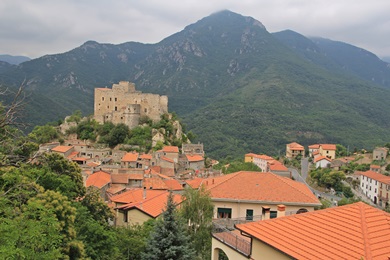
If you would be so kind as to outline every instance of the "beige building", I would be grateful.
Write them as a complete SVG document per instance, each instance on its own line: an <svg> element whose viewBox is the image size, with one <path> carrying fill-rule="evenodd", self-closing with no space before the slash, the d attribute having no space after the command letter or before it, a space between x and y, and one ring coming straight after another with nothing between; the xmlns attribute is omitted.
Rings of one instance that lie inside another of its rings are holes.
<svg viewBox="0 0 390 260"><path fill-rule="evenodd" d="M390 254L390 225L388 221L390 214L361 202L358 203L300 214L283 217L269 220L252 222L243 224L237 224L235 232L227 231L213 232L212 245L212 260L217 260L221 250L230 258L235 260L254 259L258 260L279 259L387 259Z"/></svg>
<svg viewBox="0 0 390 260"><path fill-rule="evenodd" d="M132 128L138 125L141 117L146 116L156 122L160 120L161 115L168 112L168 96L161 96L157 94L143 93L140 91L136 91L134 84L126 81L122 81L117 84L113 84L112 88L95 88L94 107L94 119L100 123L109 122L115 123L113 124L123 123Z"/></svg>
<svg viewBox="0 0 390 260"><path fill-rule="evenodd" d="M299 155L303 157L305 156L305 150L303 146L295 142L294 142L286 145L286 157L290 159L297 157Z"/></svg>

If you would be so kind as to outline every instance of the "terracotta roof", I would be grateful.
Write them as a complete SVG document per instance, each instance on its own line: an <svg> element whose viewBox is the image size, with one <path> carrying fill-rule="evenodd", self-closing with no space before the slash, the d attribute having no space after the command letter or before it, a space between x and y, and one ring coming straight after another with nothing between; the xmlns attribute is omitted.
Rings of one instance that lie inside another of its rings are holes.
<svg viewBox="0 0 390 260"><path fill-rule="evenodd" d="M273 164L269 165L270 172L271 171L288 171L288 168L282 164Z"/></svg>
<svg viewBox="0 0 390 260"><path fill-rule="evenodd" d="M136 189L132 189L112 197L110 199L112 202L121 203L125 204L138 202L143 200L144 198L144 189L142 188L138 188ZM155 190L145 189L146 194L146 198L150 198L158 195L166 191L159 190Z"/></svg>
<svg viewBox="0 0 390 260"><path fill-rule="evenodd" d="M168 168L165 167L161 168L161 174L165 175L169 177L174 177L175 175L175 173L174 168Z"/></svg>
<svg viewBox="0 0 390 260"><path fill-rule="evenodd" d="M273 219L237 225L236 227L240 230L283 252L294 259L387 259L390 255L390 214L378 209L372 207L362 202L358 203L306 213L294 215Z"/></svg>
<svg viewBox="0 0 390 260"><path fill-rule="evenodd" d="M136 162L138 158L139 154L140 153L136 153L130 152L131 153L127 153L122 157L121 161L124 162Z"/></svg>
<svg viewBox="0 0 390 260"><path fill-rule="evenodd" d="M253 153L248 153L244 155L246 156L244 157L254 157L258 155Z"/></svg>
<svg viewBox="0 0 390 260"><path fill-rule="evenodd" d="M101 188L108 184L111 180L111 176L110 174L103 171L99 171L89 175L89 176L86 181L86 187L93 186L94 186L100 189Z"/></svg>
<svg viewBox="0 0 390 260"><path fill-rule="evenodd" d="M162 160L172 163L174 163L174 160L171 159L166 157L161 157Z"/></svg>
<svg viewBox="0 0 390 260"><path fill-rule="evenodd" d="M376 169L380 169L382 167L378 165L370 165L370 168Z"/></svg>
<svg viewBox="0 0 390 260"><path fill-rule="evenodd" d="M157 177L158 178L154 177L150 178L145 178L143 184L144 187L146 187L146 189L161 190L167 190L168 188L164 181L161 178Z"/></svg>
<svg viewBox="0 0 390 260"><path fill-rule="evenodd" d="M200 155L189 155L187 154L186 156L188 161L191 162L193 162L204 161L204 157Z"/></svg>
<svg viewBox="0 0 390 260"><path fill-rule="evenodd" d="M167 201L169 193L170 192L164 191L163 193L158 195L151 198L148 198L139 202L129 204L119 207L122 209L126 210L137 209L149 215L154 218L155 218L161 214L166 208ZM173 194L173 200L175 204L180 204L183 200L181 195L177 194Z"/></svg>
<svg viewBox="0 0 390 260"><path fill-rule="evenodd" d="M202 183L205 179L201 178L197 178L190 180L186 180L185 182L192 188L196 189L200 187Z"/></svg>
<svg viewBox="0 0 390 260"><path fill-rule="evenodd" d="M390 176L387 176L370 170L369 171L361 172L356 172L357 175L361 175L365 176L374 180L376 180L383 183L390 183Z"/></svg>
<svg viewBox="0 0 390 260"><path fill-rule="evenodd" d="M334 144L321 144L322 149L325 150L336 150L336 145Z"/></svg>
<svg viewBox="0 0 390 260"><path fill-rule="evenodd" d="M92 167L96 167L100 165L99 163L93 162L89 162L88 161L87 166Z"/></svg>
<svg viewBox="0 0 390 260"><path fill-rule="evenodd" d="M178 190L182 190L184 189L178 180L173 179L169 179L167 180L163 180L166 185L168 190L176 191Z"/></svg>
<svg viewBox="0 0 390 260"><path fill-rule="evenodd" d="M152 155L148 154L144 154L140 156L140 160L141 159L151 160L152 159Z"/></svg>
<svg viewBox="0 0 390 260"><path fill-rule="evenodd" d="M123 185L119 184L111 184L109 189L106 190L106 192L112 194L110 195L115 195L117 193L126 189L127 188Z"/></svg>
<svg viewBox="0 0 390 260"><path fill-rule="evenodd" d="M257 172L242 171L218 177L205 179L203 183L209 191L212 199L223 199L247 201L260 201L275 204L283 204L290 203L316 205L321 205L316 196L310 191L305 184L297 182L288 178L282 177L269 172Z"/></svg>
<svg viewBox="0 0 390 260"><path fill-rule="evenodd" d="M304 150L304 147L301 145L295 142L288 144L289 148L292 150Z"/></svg>
<svg viewBox="0 0 390 260"><path fill-rule="evenodd" d="M163 152L174 153L179 153L179 148L176 146L164 146L162 149Z"/></svg>
<svg viewBox="0 0 390 260"><path fill-rule="evenodd" d="M75 157L71 159L73 160L71 161L86 161L90 159L91 158L81 157Z"/></svg>
<svg viewBox="0 0 390 260"><path fill-rule="evenodd" d="M258 154L250 153L245 155L246 157L250 157L266 160L273 160L275 159L269 156L264 154L260 155Z"/></svg>
<svg viewBox="0 0 390 260"><path fill-rule="evenodd" d="M118 174L113 174L111 175L112 183L121 184L126 184L130 181L128 180L142 180L143 178L143 174L125 173L122 173Z"/></svg>
<svg viewBox="0 0 390 260"><path fill-rule="evenodd" d="M326 160L330 162L331 162L331 159L330 159L325 156L320 156L316 157L313 161L315 163L322 160Z"/></svg>
<svg viewBox="0 0 390 260"><path fill-rule="evenodd" d="M75 157L80 153L76 151L74 151L70 153L67 158L70 159L74 158Z"/></svg>
<svg viewBox="0 0 390 260"><path fill-rule="evenodd" d="M317 144L312 144L314 145L309 145L308 148L311 149L319 149L319 146L321 145Z"/></svg>
<svg viewBox="0 0 390 260"><path fill-rule="evenodd" d="M157 174L161 173L161 167L159 166L154 166L150 167L150 169L152 174Z"/></svg>
<svg viewBox="0 0 390 260"><path fill-rule="evenodd" d="M66 153L67 152L71 149L75 147L71 146L63 146L59 145L61 146L57 146L51 149L51 151L62 153Z"/></svg>

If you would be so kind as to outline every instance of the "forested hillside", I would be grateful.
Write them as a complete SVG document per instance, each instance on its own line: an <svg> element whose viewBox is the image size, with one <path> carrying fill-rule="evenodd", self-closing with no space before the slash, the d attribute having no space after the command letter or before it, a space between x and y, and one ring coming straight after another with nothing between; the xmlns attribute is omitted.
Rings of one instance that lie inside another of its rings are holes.
<svg viewBox="0 0 390 260"><path fill-rule="evenodd" d="M204 142L206 151L211 157L239 156L246 152L277 154L283 151L287 142L296 141L306 144L319 142L340 143L351 147L368 148L386 142L390 132L388 125L390 105L387 101L390 97L388 66L373 54L353 46L321 39L310 39L291 31L270 34L259 21L228 11L223 11L204 18L156 44L146 44L131 42L115 45L89 41L81 46L63 54L49 55L23 63L18 66L6 66L0 70L0 79L4 87L16 88L24 81L28 98L25 119L34 125L56 120L79 110L86 114L93 113L93 88L108 86L122 80L134 82L140 91L169 95L169 112L175 112L197 136L197 141Z"/></svg>

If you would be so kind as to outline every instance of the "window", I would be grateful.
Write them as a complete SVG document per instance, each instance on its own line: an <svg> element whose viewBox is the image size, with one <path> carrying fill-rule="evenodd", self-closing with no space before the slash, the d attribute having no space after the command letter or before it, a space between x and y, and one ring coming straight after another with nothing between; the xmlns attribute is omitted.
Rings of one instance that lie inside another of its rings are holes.
<svg viewBox="0 0 390 260"><path fill-rule="evenodd" d="M104 101L104 97L102 97L102 101Z"/></svg>
<svg viewBox="0 0 390 260"><path fill-rule="evenodd" d="M113 99L116 101L117 101L117 98Z"/></svg>
<svg viewBox="0 0 390 260"><path fill-rule="evenodd" d="M110 98L110 101L112 101L112 98Z"/></svg>
<svg viewBox="0 0 390 260"><path fill-rule="evenodd" d="M117 106L115 106L115 111L117 111Z"/></svg>
<svg viewBox="0 0 390 260"><path fill-rule="evenodd" d="M147 113L147 108L146 109L145 107L144 112Z"/></svg>
<svg viewBox="0 0 390 260"><path fill-rule="evenodd" d="M246 220L253 220L253 210L251 209L247 209L246 212Z"/></svg>
<svg viewBox="0 0 390 260"><path fill-rule="evenodd" d="M270 219L275 218L277 218L277 211L270 211Z"/></svg>
<svg viewBox="0 0 390 260"><path fill-rule="evenodd" d="M218 208L217 211L217 218L231 218L231 214L232 210L231 208Z"/></svg>
<svg viewBox="0 0 390 260"><path fill-rule="evenodd" d="M128 222L128 211L124 211L123 217L123 221L126 222Z"/></svg>

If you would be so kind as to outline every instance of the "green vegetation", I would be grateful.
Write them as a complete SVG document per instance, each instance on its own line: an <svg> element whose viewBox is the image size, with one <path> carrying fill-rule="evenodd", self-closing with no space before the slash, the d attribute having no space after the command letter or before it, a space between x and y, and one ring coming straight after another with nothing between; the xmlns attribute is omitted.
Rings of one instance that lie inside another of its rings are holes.
<svg viewBox="0 0 390 260"><path fill-rule="evenodd" d="M338 191L342 192L344 187L342 183L342 181L346 179L346 178L345 174L341 171L336 171L329 168L317 168L317 169L310 171L310 176L319 186L328 188L328 189L332 188L336 191Z"/></svg>
<svg viewBox="0 0 390 260"><path fill-rule="evenodd" d="M176 210L176 206L173 201L173 193L169 194L166 209L162 215L162 219L157 220L154 229L151 233L147 243L145 252L141 254L141 259L150 260L179 259L183 260L187 259L190 260L194 259L195 253L191 246L190 239L186 232L185 226L183 222L181 222Z"/></svg>
<svg viewBox="0 0 390 260"><path fill-rule="evenodd" d="M218 170L222 170L222 173L227 174L236 172L241 171L257 171L261 172L261 169L256 165L250 162L245 162L241 159L242 160L236 160L229 163L229 160L224 160L220 162L219 163L219 164L213 166L214 169Z"/></svg>

